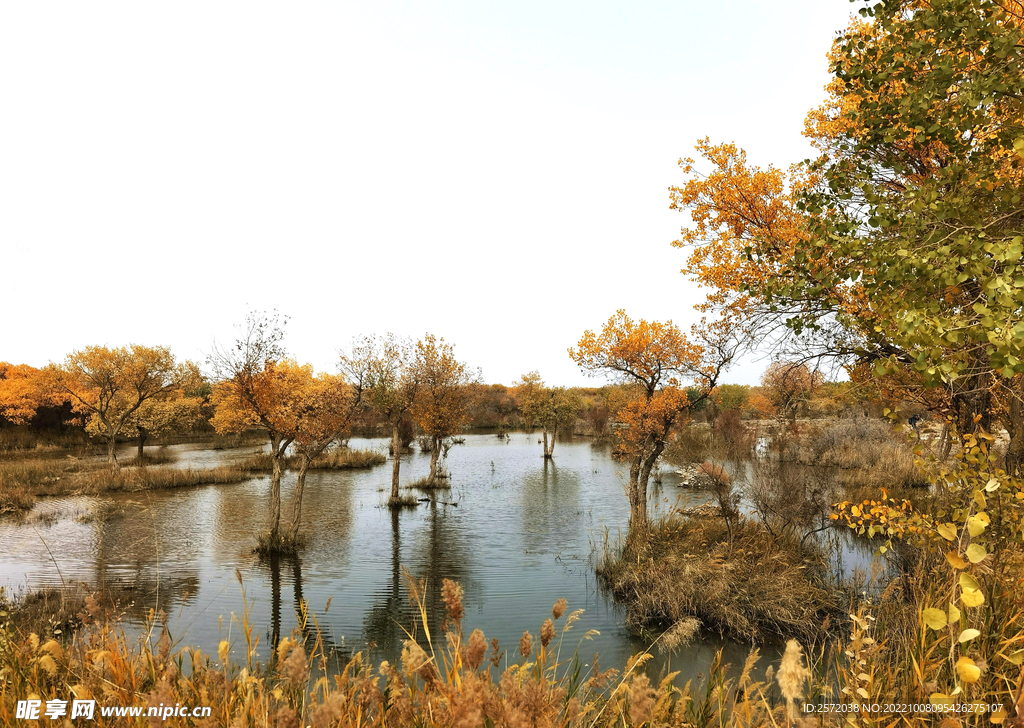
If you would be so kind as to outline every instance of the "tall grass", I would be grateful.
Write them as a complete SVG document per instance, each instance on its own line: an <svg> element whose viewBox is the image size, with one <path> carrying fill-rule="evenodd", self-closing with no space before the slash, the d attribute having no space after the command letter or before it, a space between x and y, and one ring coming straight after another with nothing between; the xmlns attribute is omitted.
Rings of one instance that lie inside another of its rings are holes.
<svg viewBox="0 0 1024 728"><path fill-rule="evenodd" d="M818 555L791 537L773 539L760 524L741 518L728 524L716 513L692 516L674 512L652 523L638 553L624 553L606 543L597 566L598 576L627 607L626 624L638 630L672 630L672 638L690 638L698 629L744 641L760 642L779 637L797 637L806 643L819 641L838 625L836 619L845 605L840 594L826 585L825 570ZM728 533L730 524L733 531L731 547Z"/></svg>
<svg viewBox="0 0 1024 728"><path fill-rule="evenodd" d="M309 466L310 470L325 469L347 469L370 468L384 463L388 459L382 452L374 450L351 450L347 448L337 448L326 452L312 460ZM272 456L268 453L259 453L248 458L237 465L240 469L250 472L269 472L272 468ZM285 457L285 467L296 470L301 464L301 456L293 455Z"/></svg>
<svg viewBox="0 0 1024 728"><path fill-rule="evenodd" d="M0 621L0 723L14 725L16 701L32 696L42 700L95 699L99 705L209 706L211 717L195 721L172 717L158 725L377 728L480 726L606 727L617 726L712 726L745 715L749 721L784 720L784 707L766 682L754 680L753 667L759 657L755 649L735 678L716 660L707 688L699 694L673 685L675 672L654 683L642 669L650 654L635 655L620 670L601 668L597 659L585 668L578 649L593 633L582 634L575 647L571 633L583 610L569 612L565 599L555 602L549 618L507 651L480 630L463 629L462 587L445 579L441 593L447 610L443 624L428 624L424 584L410 579L410 593L418 619L409 627L398 664L371 665L360 652L330 678L326 672L330 661L313 616L302 607L298 629L275 646L266 665L255 659L259 638L249 618L249 601L237 620L239 629L233 640L222 640L214 657L193 648L174 650L165 625L152 612L140 638L132 638L94 597L86 597L82 615L84 624L69 640L16 630L9 619ZM126 726L126 720L102 717L96 710L96 726ZM802 663L786 673L794 680L802 679Z"/></svg>
<svg viewBox="0 0 1024 728"><path fill-rule="evenodd" d="M104 463L89 463L73 458L45 458L0 461L0 514L20 512L31 508L40 496L54 496L86 493L91 494L110 491L134 491L180 487L207 484L237 483L249 477L243 470L233 467L224 467L196 470L185 470L143 467L139 468L126 467L115 471L108 470Z"/></svg>

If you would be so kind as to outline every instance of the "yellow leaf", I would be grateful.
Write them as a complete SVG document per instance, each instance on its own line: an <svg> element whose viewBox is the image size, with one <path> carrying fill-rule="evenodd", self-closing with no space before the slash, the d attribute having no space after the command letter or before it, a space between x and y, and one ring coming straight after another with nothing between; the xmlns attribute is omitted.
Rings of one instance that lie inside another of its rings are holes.
<svg viewBox="0 0 1024 728"><path fill-rule="evenodd" d="M962 643L967 642L979 636L980 635L980 631L976 629L970 628L962 631L958 637L958 641Z"/></svg>
<svg viewBox="0 0 1024 728"><path fill-rule="evenodd" d="M951 566L956 569L962 569L966 568L967 564L956 552L948 552L944 555Z"/></svg>
<svg viewBox="0 0 1024 728"><path fill-rule="evenodd" d="M951 705L953 701L948 695L941 693L933 693L929 696L929 700L932 705L940 706Z"/></svg>
<svg viewBox="0 0 1024 728"><path fill-rule="evenodd" d="M990 523L990 519L986 513L983 512L968 519L967 524L969 534L973 537L980 535Z"/></svg>
<svg viewBox="0 0 1024 728"><path fill-rule="evenodd" d="M961 603L967 607L976 607L984 603L984 596L980 590L964 589L961 595Z"/></svg>
<svg viewBox="0 0 1024 728"><path fill-rule="evenodd" d="M947 615L939 609L931 608L925 608L922 613L923 620L927 626L934 630L940 630L947 626Z"/></svg>
<svg viewBox="0 0 1024 728"><path fill-rule="evenodd" d="M1024 663L1024 649L1021 649L1014 652L1004 659L1006 659L1013 664L1018 666Z"/></svg>
<svg viewBox="0 0 1024 728"><path fill-rule="evenodd" d="M997 711L993 712L990 717L990 721L995 724L1002 724L1006 719L1007 715L1004 709L1001 706Z"/></svg>
<svg viewBox="0 0 1024 728"><path fill-rule="evenodd" d="M980 669L972 659L963 655L957 661L955 665L958 675L962 681L969 684L976 682L980 677L981 673Z"/></svg>
<svg viewBox="0 0 1024 728"><path fill-rule="evenodd" d="M962 573L959 578L959 584L964 589L980 590L980 585L974 577L966 573Z"/></svg>
<svg viewBox="0 0 1024 728"><path fill-rule="evenodd" d="M861 516L861 511L859 507L857 506L852 506L850 510L852 516L857 517Z"/></svg>
<svg viewBox="0 0 1024 728"><path fill-rule="evenodd" d="M972 543L966 550L966 554L971 563L978 563L985 559L987 552L982 544Z"/></svg>
<svg viewBox="0 0 1024 728"><path fill-rule="evenodd" d="M960 620L961 614L959 609L954 605L950 602L948 609L948 621L950 624L954 624Z"/></svg>
<svg viewBox="0 0 1024 728"><path fill-rule="evenodd" d="M870 699L870 693L869 695L868 691L861 687L862 688L857 688L856 692L862 697L866 699Z"/></svg>
<svg viewBox="0 0 1024 728"><path fill-rule="evenodd" d="M938 526L937 530L940 535L947 540L952 541L956 539L957 531L955 525L951 523L946 523Z"/></svg>

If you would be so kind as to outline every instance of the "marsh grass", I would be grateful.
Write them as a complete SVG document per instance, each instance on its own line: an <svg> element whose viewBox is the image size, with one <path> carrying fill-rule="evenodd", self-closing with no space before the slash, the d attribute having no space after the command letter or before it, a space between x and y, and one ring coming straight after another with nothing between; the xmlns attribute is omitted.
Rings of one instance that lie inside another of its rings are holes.
<svg viewBox="0 0 1024 728"><path fill-rule="evenodd" d="M398 498L389 498L385 504L387 508L407 508L418 507L420 503L419 499L415 495L409 494L398 495Z"/></svg>
<svg viewBox="0 0 1024 728"><path fill-rule="evenodd" d="M617 598L627 605L626 624L637 630L666 630L695 619L700 622L701 629L744 641L760 642L777 637L798 638L806 643L823 639L834 625L841 606L840 595L824 585L824 567L818 555L792 538L772 538L761 525L739 517L727 525L714 508L706 508L703 515L675 512L651 524L645 540L637 551L629 555L606 543L596 569L599 576ZM732 528L732 546L728 535Z"/></svg>
<svg viewBox="0 0 1024 728"><path fill-rule="evenodd" d="M236 467L220 467L208 469L189 470L149 467L132 468L126 467L112 472L103 465L87 464L75 458L53 458L45 459L0 461L0 514L24 512L32 507L41 496L57 496L111 492L130 492L193 486L208 484L222 484L242 482L249 477L248 473Z"/></svg>
<svg viewBox="0 0 1024 728"><path fill-rule="evenodd" d="M440 490L446 490L451 488L451 483L447 473L439 473L437 478L431 479L429 475L404 484L402 487L406 489L416 489L425 491Z"/></svg>
<svg viewBox="0 0 1024 728"><path fill-rule="evenodd" d="M162 465L174 462L176 459L166 448L162 447L156 450L152 450L145 452L141 458L136 456L121 462L121 465L125 467L146 467L154 465Z"/></svg>
<svg viewBox="0 0 1024 728"><path fill-rule="evenodd" d="M335 448L313 459L309 466L309 470L326 469L349 469L370 468L385 463L387 459L382 452L374 450L351 450L347 448ZM258 453L239 463L237 467L248 472L270 472L272 468L272 456L268 453ZM285 458L285 468L296 469L301 465L301 456L292 455Z"/></svg>
<svg viewBox="0 0 1024 728"><path fill-rule="evenodd" d="M5 676L0 691L0 723L13 724L16 701L31 695L43 700L96 699L99 705L209 705L211 717L193 722L174 717L148 724L207 727L236 725L327 728L494 726L555 728L724 725L731 719L747 716L738 726L784 720L782 705L774 705L770 685L753 677L758 654L754 649L737 676L716 659L705 691L673 686L674 672L653 683L643 669L651 653L636 654L620 669L601 669L597 658L585 668L579 650L595 633L572 633L583 611L569 612L565 599L556 601L549 617L508 651L478 629L464 629L463 588L457 583L444 579L441 591L445 611L440 623L430 620L426 603L427 583L407 577L415 621L407 627L399 663L373 665L359 652L332 676L327 675L331 661L314 614L302 602L297 630L274 645L266 664L255 658L259 643L243 588L243 608L214 655L174 646L161 615L152 612L135 637L90 594L83 599L81 628L60 634L25 630L32 622L7 619L0 624L0 668ZM102 715L97 708L94 721L100 727L122 725Z"/></svg>
<svg viewBox="0 0 1024 728"><path fill-rule="evenodd" d="M55 431L43 431L35 430L29 427L0 427L0 451L5 453L29 451L43 452L58 451L68 452L73 451L82 453L95 450L99 453L99 448L92 446L83 429L70 428L63 432Z"/></svg>
<svg viewBox="0 0 1024 728"><path fill-rule="evenodd" d="M286 530L281 530L275 535L270 532L263 532L257 536L257 543L252 552L260 557L283 556L295 556L308 545L308 540L304 534L293 535Z"/></svg>

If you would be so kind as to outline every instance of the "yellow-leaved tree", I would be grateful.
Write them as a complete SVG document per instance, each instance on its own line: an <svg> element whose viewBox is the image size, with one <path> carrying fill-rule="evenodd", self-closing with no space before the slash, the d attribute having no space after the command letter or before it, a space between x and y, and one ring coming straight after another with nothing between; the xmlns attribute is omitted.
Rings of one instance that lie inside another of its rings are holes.
<svg viewBox="0 0 1024 728"><path fill-rule="evenodd" d="M60 398L54 396L45 385L39 369L26 365L16 365L0 361L0 416L13 424L21 424L30 420L40 406L55 404L60 404Z"/></svg>
<svg viewBox="0 0 1024 728"><path fill-rule="evenodd" d="M431 441L431 456L429 482L434 485L441 476L438 463L446 457L452 443L452 439L461 429L465 421L468 395L468 385L475 380L472 371L455 357L452 345L427 333L423 339L416 343L414 367L416 371L415 378L419 383L418 393L412 409L413 418Z"/></svg>
<svg viewBox="0 0 1024 728"><path fill-rule="evenodd" d="M108 463L113 470L118 468L115 451L116 439L129 428L129 422L147 403L166 396L180 386L186 370L177 365L169 347L150 347L133 344L125 347L111 348L100 346L91 346L69 354L61 365L51 364L42 371L43 384L55 395L71 401L75 411L95 421L94 431L107 439Z"/></svg>
<svg viewBox="0 0 1024 728"><path fill-rule="evenodd" d="M187 360L177 366L175 374L175 387L147 400L128 417L122 430L122 436L135 437L137 445L137 461L141 464L144 458L144 445L151 436L188 432L201 420L201 409L211 390L197 365ZM94 413L86 422L86 431L92 435L103 435L102 423Z"/></svg>
<svg viewBox="0 0 1024 728"><path fill-rule="evenodd" d="M399 495L400 462L401 456L400 427L402 421L411 411L416 401L420 385L414 350L410 342L390 333L381 339L371 336L364 337L359 345L366 359L366 397L368 405L390 425L392 432L392 486L388 505L393 508L402 505Z"/></svg>
<svg viewBox="0 0 1024 728"><path fill-rule="evenodd" d="M628 387L630 400L619 409L617 417L622 427L616 430L620 447L630 465L627 493L631 508L626 550L636 546L648 527L647 500L649 475L666 446L672 428L686 418L690 409L707 400L726 366L731 362L740 346L728 319L694 328L695 341L691 341L671 322L632 321L621 308L604 325L599 333L587 330L569 354L587 375L607 377ZM683 384L686 380L693 382L696 392L688 396Z"/></svg>
<svg viewBox="0 0 1024 728"><path fill-rule="evenodd" d="M215 412L212 423L218 432L237 432L253 429L263 430L269 439L271 460L271 482L269 532L260 542L259 550L267 552L291 552L298 548L302 501L306 476L312 461L346 433L360 405L367 378L368 358L357 348L351 356L342 357L339 374L314 373L313 367L285 357L280 342L283 337L283 325L276 316L249 314L245 336L230 350L219 349L211 360L218 375L212 396ZM286 533L281 532L281 481L288 447L293 447L299 463L293 497L291 523Z"/></svg>
<svg viewBox="0 0 1024 728"><path fill-rule="evenodd" d="M535 370L521 376L515 387L515 398L527 423L540 426L542 430L543 456L546 460L552 458L557 434L560 429L571 428L581 410L585 408L585 403L579 394L563 387L548 387L539 373Z"/></svg>

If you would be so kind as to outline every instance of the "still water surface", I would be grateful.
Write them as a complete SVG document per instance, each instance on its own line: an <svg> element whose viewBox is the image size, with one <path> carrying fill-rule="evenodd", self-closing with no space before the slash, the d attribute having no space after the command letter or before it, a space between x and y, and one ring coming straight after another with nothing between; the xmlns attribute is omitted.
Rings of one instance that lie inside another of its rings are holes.
<svg viewBox="0 0 1024 728"><path fill-rule="evenodd" d="M243 587L263 660L268 642L295 629L303 599L335 655L342 661L362 650L374 660L396 660L413 618L401 569L427 579L432 628L444 617L440 591L442 578L457 580L465 587L466 631L478 627L513 652L524 630L536 635L556 598L565 597L571 610L586 610L565 640L563 650L571 653L588 629L600 632L579 648L585 664L598 652L603 666L622 666L628 656L650 646L624 629L624 611L594 579L594 554L608 535L613 543L626 528L629 509L623 490L627 469L611 457L609 446L584 440L558 442L553 462L544 463L536 434L512 433L509 440L482 434L470 435L448 455L452 489L433 493L430 502L394 513L382 507L390 486L390 464L368 470L312 471L307 478L301 527L310 540L299 558L267 561L251 555L254 534L266 528L269 477L256 477L244 483L173 490L44 500L24 520L0 520L0 584L16 590L73 582L131 588L135 603L128 615L137 622L152 606L167 612L170 632L179 645L194 645L213 655L220 640L230 637L236 654L245 651L234 616L243 614ZM742 663L750 647L707 637L668 656L657 651L648 671L681 670L680 681L699 676L721 648L726 662ZM208 467L235 462L261 449L203 450L191 444L166 448L178 458L173 467ZM677 487L677 475L667 472L653 499L663 508L680 496L687 505L706 502L708 496ZM429 472L429 456L415 452L403 456L402 479L410 482ZM286 474L282 486L283 520L289 520L294 474ZM112 507L124 513L106 520L89 518L93 510ZM386 449L386 441L352 439L350 447Z"/></svg>

